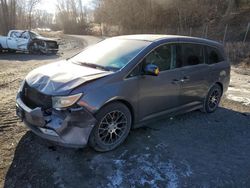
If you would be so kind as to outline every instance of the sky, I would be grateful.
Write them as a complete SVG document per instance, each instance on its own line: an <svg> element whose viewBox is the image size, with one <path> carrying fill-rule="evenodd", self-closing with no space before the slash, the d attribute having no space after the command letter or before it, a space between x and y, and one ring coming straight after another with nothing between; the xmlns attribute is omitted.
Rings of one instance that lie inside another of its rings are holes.
<svg viewBox="0 0 250 188"><path fill-rule="evenodd" d="M45 10L50 13L55 13L56 11L56 6L57 0L41 0L41 3L38 4L36 8L41 10ZM90 6L92 0L82 0L83 5L88 6Z"/></svg>

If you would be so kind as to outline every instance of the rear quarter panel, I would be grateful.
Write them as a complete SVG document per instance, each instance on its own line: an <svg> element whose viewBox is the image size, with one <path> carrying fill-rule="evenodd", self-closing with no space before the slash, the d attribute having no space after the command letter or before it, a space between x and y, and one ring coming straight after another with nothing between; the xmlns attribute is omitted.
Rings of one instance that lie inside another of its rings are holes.
<svg viewBox="0 0 250 188"><path fill-rule="evenodd" d="M7 37L1 36L0 37L0 46L1 44L0 48L6 48L4 49L8 48L7 44L6 40L7 42Z"/></svg>
<svg viewBox="0 0 250 188"><path fill-rule="evenodd" d="M211 84L218 82L222 84L223 86L223 92L224 94L227 90L230 82L230 72L231 70L229 62L227 60L216 64L210 65L209 64L210 72L210 78Z"/></svg>

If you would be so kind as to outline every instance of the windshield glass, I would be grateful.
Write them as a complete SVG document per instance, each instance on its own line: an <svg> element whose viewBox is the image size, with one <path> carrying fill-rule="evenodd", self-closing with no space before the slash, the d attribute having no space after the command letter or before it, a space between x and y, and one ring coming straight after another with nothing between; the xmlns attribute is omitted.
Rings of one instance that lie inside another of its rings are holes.
<svg viewBox="0 0 250 188"><path fill-rule="evenodd" d="M150 42L137 40L113 39L115 38L107 39L96 44L88 48L82 52L70 59L69 59L71 62L80 64L85 65L97 65L104 68L114 71L118 70L122 68L128 64L141 50L150 44Z"/></svg>
<svg viewBox="0 0 250 188"><path fill-rule="evenodd" d="M30 35L32 39L35 38L39 36L40 35L36 33L32 31L31 33L30 31Z"/></svg>

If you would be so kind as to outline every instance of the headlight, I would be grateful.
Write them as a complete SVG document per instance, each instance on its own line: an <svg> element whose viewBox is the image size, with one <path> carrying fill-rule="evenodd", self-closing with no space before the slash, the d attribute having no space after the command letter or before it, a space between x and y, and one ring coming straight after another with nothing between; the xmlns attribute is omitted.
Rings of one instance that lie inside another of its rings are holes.
<svg viewBox="0 0 250 188"><path fill-rule="evenodd" d="M52 96L52 100L53 108L65 108L73 105L74 104L81 98L82 94L82 93L78 94L69 96L53 97Z"/></svg>

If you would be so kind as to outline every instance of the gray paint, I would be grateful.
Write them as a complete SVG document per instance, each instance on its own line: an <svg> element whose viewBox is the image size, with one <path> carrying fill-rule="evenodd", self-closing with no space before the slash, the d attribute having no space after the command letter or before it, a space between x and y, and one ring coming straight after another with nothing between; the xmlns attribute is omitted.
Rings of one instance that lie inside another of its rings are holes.
<svg viewBox="0 0 250 188"><path fill-rule="evenodd" d="M49 65L45 68L38 69L32 72L27 76L26 80L30 86L35 88L41 92L51 95L69 95L79 93L83 93L82 97L77 104L83 107L87 113L92 114L91 122L93 120L95 113L108 103L119 100L127 105L130 109L133 116L134 127L140 125L144 122L156 117L168 114L182 113L201 108L205 98L210 88L216 83L222 84L223 92L227 90L230 78L230 64L226 61L211 65L203 64L192 66L183 67L161 72L158 77L143 75L139 75L131 78L127 78L128 74L133 70L133 68L140 64L142 59L155 48L161 45L169 43L192 43L205 45L215 47L224 55L223 46L219 43L210 40L191 37L156 35L133 35L131 36L123 36L119 37L131 40L145 40L150 41L150 45L142 51L122 69L113 73L66 63L67 62L60 62L67 65L62 65L62 69L56 68L56 64ZM82 138L86 141L89 136L91 128L87 131L83 131L81 135L78 134L74 135L81 138L76 139L83 144ZM67 145L77 141L72 138L67 136ZM74 125L70 129L67 125L65 129L69 129L69 135L76 130ZM79 122L86 119L78 117ZM61 117L62 121L67 120L68 114L65 119ZM55 89L51 88L54 84Z"/></svg>
<svg viewBox="0 0 250 188"><path fill-rule="evenodd" d="M45 94L50 95L68 95L71 90L84 83L88 81L103 77L112 73L110 72L104 71L92 68L89 68L65 61L62 61L50 64L38 68L30 72L25 79L28 84L39 91Z"/></svg>

